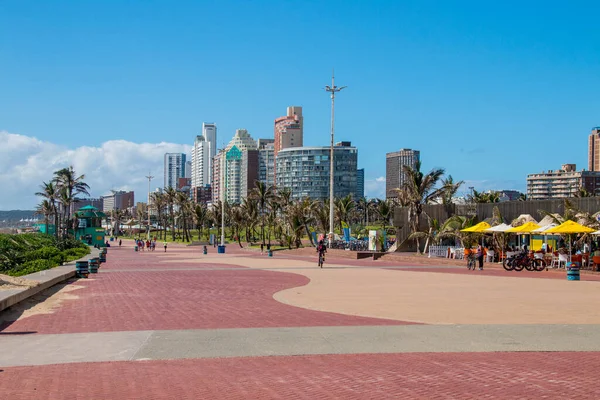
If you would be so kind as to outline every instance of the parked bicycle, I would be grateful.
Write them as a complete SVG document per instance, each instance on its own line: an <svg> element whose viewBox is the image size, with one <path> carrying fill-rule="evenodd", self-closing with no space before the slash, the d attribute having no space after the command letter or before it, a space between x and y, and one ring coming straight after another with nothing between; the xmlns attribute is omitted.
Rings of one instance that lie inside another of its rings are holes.
<svg viewBox="0 0 600 400"><path fill-rule="evenodd" d="M513 270L517 271L521 271L526 268L529 271L542 271L547 268L545 260L536 258L530 256L528 252L524 251L503 260L503 266L505 270L509 271Z"/></svg>

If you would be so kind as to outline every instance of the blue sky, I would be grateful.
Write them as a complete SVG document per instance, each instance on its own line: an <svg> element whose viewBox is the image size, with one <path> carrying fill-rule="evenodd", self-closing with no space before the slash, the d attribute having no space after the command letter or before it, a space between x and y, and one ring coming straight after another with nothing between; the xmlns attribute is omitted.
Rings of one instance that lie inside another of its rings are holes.
<svg viewBox="0 0 600 400"><path fill-rule="evenodd" d="M364 167L372 194L382 188L375 178L385 176L385 153L402 148L420 149L424 168L443 167L457 179L464 179L480 189L524 189L526 174L559 167L563 163L577 163L579 169L587 167L587 135L600 121L600 30L597 26L600 3L594 2L370 1L54 1L2 0L0 4L0 130L39 139L65 148L98 147L111 140L191 144L204 120L218 123L219 144L227 142L238 128L246 128L256 138L273 136L273 119L284 114L287 105L303 105L305 118L305 145L328 145L330 109L328 96L322 89L328 83L334 66L338 84L349 86L336 100L336 140L351 140L359 149L359 167Z"/></svg>

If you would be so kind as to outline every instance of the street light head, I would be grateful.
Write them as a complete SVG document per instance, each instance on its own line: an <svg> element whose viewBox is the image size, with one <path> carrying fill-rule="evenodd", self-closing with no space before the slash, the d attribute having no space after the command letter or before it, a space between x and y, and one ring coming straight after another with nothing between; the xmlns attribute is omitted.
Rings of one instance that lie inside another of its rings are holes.
<svg viewBox="0 0 600 400"><path fill-rule="evenodd" d="M328 91L332 90L331 89L330 86L325 86L325 90Z"/></svg>
<svg viewBox="0 0 600 400"><path fill-rule="evenodd" d="M345 88L347 88L347 86L341 86L343 87L339 87L338 91L340 91Z"/></svg>

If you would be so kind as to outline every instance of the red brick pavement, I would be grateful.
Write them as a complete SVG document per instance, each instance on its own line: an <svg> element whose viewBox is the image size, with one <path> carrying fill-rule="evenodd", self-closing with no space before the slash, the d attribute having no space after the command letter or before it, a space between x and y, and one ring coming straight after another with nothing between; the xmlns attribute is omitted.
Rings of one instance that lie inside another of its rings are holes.
<svg viewBox="0 0 600 400"><path fill-rule="evenodd" d="M68 364L30 367L12 367L0 372L0 393L7 399L274 399L525 399L587 399L598 398L599 388L600 358L594 353L406 353L400 354L329 355L285 357L266 357Z"/></svg>
<svg viewBox="0 0 600 400"><path fill-rule="evenodd" d="M78 300L65 300L52 314L36 315L18 320L6 328L5 332L32 331L40 333L64 333L144 330L201 329L267 327L328 326L389 325L406 324L399 321L343 315L309 310L283 304L273 299L273 294L284 289L306 285L310 281L306 277L291 273L257 270L212 270L116 272L102 273L102 268L98 275L93 275L93 280L80 280L75 283L86 287L69 293L79 296Z"/></svg>

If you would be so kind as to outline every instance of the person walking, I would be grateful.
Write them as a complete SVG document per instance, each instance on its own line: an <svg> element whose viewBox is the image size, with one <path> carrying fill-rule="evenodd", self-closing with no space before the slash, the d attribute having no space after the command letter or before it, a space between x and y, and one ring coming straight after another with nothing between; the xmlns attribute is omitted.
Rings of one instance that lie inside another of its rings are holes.
<svg viewBox="0 0 600 400"><path fill-rule="evenodd" d="M476 252L476 257L479 263L479 270L483 270L483 266L484 250L482 246L483 245L478 245Z"/></svg>
<svg viewBox="0 0 600 400"><path fill-rule="evenodd" d="M265 244L261 243L260 248L261 254L263 254L264 250L264 245Z"/></svg>
<svg viewBox="0 0 600 400"><path fill-rule="evenodd" d="M120 239L119 239L119 246L120 248L122 244L122 240Z"/></svg>
<svg viewBox="0 0 600 400"><path fill-rule="evenodd" d="M167 242L165 239L164 244L164 252L167 252Z"/></svg>
<svg viewBox="0 0 600 400"><path fill-rule="evenodd" d="M326 247L324 244L323 240L321 240L318 245L316 250L318 254L318 266L321 268L323 268L323 264L325 260L325 253L327 252Z"/></svg>

